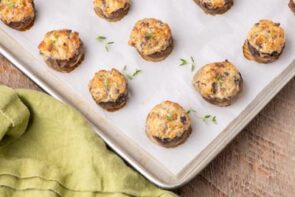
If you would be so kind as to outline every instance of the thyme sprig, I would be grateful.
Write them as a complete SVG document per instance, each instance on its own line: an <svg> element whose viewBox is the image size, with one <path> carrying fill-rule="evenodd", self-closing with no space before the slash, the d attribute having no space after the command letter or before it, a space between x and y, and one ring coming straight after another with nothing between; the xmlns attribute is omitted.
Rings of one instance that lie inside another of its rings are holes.
<svg viewBox="0 0 295 197"><path fill-rule="evenodd" d="M180 58L180 62L179 66L182 66L191 65L191 71L193 72L195 70L196 66L196 64L194 59L191 55L190 60L190 61L186 59L182 58Z"/></svg>
<svg viewBox="0 0 295 197"><path fill-rule="evenodd" d="M115 44L113 43L115 42L108 42L105 44L105 48L107 52L109 52L111 45Z"/></svg>
<svg viewBox="0 0 295 197"><path fill-rule="evenodd" d="M196 110L192 109L188 109L190 110L187 110L186 114L189 115L193 113L196 113Z"/></svg>
<svg viewBox="0 0 295 197"><path fill-rule="evenodd" d="M96 40L99 41L99 42L104 44L104 47L107 52L109 52L111 47L114 43L113 41L108 41L107 37L99 35L99 36L96 37Z"/></svg>
<svg viewBox="0 0 295 197"><path fill-rule="evenodd" d="M189 114L195 113L199 119L201 119L203 122L208 123L210 122L214 124L217 124L217 117L209 114L203 116L199 116L197 113L197 111L193 109L188 109L190 110L187 110L186 114L191 115Z"/></svg>
<svg viewBox="0 0 295 197"><path fill-rule="evenodd" d="M125 65L122 71L123 74L130 80L132 80L138 75L143 71L139 69L136 69L133 73L129 74L127 70L127 66Z"/></svg>
<svg viewBox="0 0 295 197"><path fill-rule="evenodd" d="M202 120L205 122L211 122L215 124L217 124L217 117L215 116L213 116L209 114L204 116L203 115Z"/></svg>

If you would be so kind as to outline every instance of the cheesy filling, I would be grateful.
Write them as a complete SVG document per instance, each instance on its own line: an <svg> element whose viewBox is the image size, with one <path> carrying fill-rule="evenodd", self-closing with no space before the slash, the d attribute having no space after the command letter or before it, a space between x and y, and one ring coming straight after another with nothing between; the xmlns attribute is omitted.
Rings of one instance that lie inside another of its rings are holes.
<svg viewBox="0 0 295 197"><path fill-rule="evenodd" d="M94 6L95 8L99 8L103 13L106 17L110 17L113 13L119 10L124 8L124 7L130 3L129 0L94 0Z"/></svg>
<svg viewBox="0 0 295 197"><path fill-rule="evenodd" d="M147 131L151 136L156 137L163 139L168 139L172 140L183 135L185 131L188 131L191 126L191 122L190 118L184 110L179 104L168 101L166 101L154 107L150 113L149 113L146 124L147 128Z"/></svg>
<svg viewBox="0 0 295 197"><path fill-rule="evenodd" d="M111 71L102 70L96 73L93 79L91 80L89 84L89 88L90 92L95 100L99 103L104 102L116 102L117 100L121 95L126 93L127 89L127 81L125 77L118 71L116 69L112 69Z"/></svg>
<svg viewBox="0 0 295 197"><path fill-rule="evenodd" d="M135 26L131 33L129 41L129 45L134 46L138 51L144 55L151 55L155 53L164 51L168 47L170 46L172 37L171 31L168 25L158 20L154 19L144 19L139 21L138 21Z"/></svg>
<svg viewBox="0 0 295 197"><path fill-rule="evenodd" d="M32 0L1 0L0 3L0 16L1 20L7 23L17 22L21 22L26 19L32 17L34 17L35 14Z"/></svg>
<svg viewBox="0 0 295 197"><path fill-rule="evenodd" d="M210 8L219 8L224 6L225 4L225 0L201 0L201 2Z"/></svg>
<svg viewBox="0 0 295 197"><path fill-rule="evenodd" d="M77 32L73 32L70 30L58 30L56 31L51 31L46 34L42 42L40 43L39 48L41 54L46 57L58 60L68 60L74 57L78 52L81 45L81 41Z"/></svg>
<svg viewBox="0 0 295 197"><path fill-rule="evenodd" d="M228 99L234 96L239 93L240 89L240 83L242 79L237 68L229 62L227 61L224 62L208 64L201 68L197 73L194 78L194 85L198 90L202 96L206 98L217 99Z"/></svg>
<svg viewBox="0 0 295 197"><path fill-rule="evenodd" d="M264 53L270 54L274 52L281 52L284 47L285 43L285 34L283 29L278 24L268 20L261 20L252 28L248 34L248 40L252 47L253 47L259 51L259 52Z"/></svg>

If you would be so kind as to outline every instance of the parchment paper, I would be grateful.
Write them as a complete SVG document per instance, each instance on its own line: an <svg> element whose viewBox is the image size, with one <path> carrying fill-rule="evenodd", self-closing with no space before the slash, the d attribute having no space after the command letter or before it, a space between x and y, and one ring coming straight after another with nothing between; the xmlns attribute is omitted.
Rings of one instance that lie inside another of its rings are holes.
<svg viewBox="0 0 295 197"><path fill-rule="evenodd" d="M36 8L38 12L37 20L31 30L24 32L18 32L9 28L1 23L0 27L11 35L37 58L40 60L40 67L47 67L39 53L37 47L46 32L54 29L69 28L79 32L86 49L85 60L76 70L69 74L58 73L49 68L47 74L52 74L80 94L93 109L116 127L118 132L122 132L128 136L144 150L160 162L163 166L176 175L188 165L217 135L221 133L232 120L238 116L267 84L284 70L295 57L295 17L288 8L288 0L235 0L235 4L231 10L222 16L213 16L207 15L191 0L132 0L132 7L128 15L121 21L114 23L110 23L97 17L93 10L92 0L52 0L48 1L42 0L35 0ZM192 55L195 59L197 67L195 71L205 64L210 62L228 60L235 64L240 70L245 81L244 90L240 97L232 106L224 108L217 107L207 103L195 92L192 86L193 73L190 66L179 67L180 58L189 59ZM216 115L218 124L205 123L194 114L191 115L193 122L193 131L191 136L185 144L173 149L166 149L158 146L149 141L145 134L145 119L151 107L165 100L171 100L179 103L187 109L194 108L200 116L208 114ZM137 68L143 72L129 83L131 95L126 107L116 113L109 113L100 109L92 99L88 91L88 83L96 71L103 69L110 69L114 67L121 70L126 64L130 73ZM136 21L146 17L152 17L157 18L169 24L172 30L175 42L175 47L172 53L165 61L158 63L146 62L137 54L136 50L127 44L130 32ZM277 62L266 65L259 64L245 60L242 53L242 47L249 29L259 20L264 18L279 22L286 32L287 40L285 51ZM98 35L103 35L115 43L108 52L104 49L104 45L95 40Z"/></svg>

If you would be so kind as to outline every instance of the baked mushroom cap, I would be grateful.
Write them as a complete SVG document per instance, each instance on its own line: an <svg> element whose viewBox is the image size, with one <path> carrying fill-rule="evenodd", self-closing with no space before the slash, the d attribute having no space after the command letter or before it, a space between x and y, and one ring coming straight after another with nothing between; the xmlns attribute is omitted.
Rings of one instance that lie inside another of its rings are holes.
<svg viewBox="0 0 295 197"><path fill-rule="evenodd" d="M113 22L117 21L123 18L128 13L130 6L130 0L94 0L93 2L95 11L98 16L108 20L108 21Z"/></svg>
<svg viewBox="0 0 295 197"><path fill-rule="evenodd" d="M249 60L253 60L259 63L269 63L273 62L279 58L283 51L285 47L285 34L283 29L281 28L279 23L275 23L269 20L261 20L255 24L248 34L247 39L243 47L244 56Z"/></svg>
<svg viewBox="0 0 295 197"><path fill-rule="evenodd" d="M34 2L31 0L0 0L0 19L7 25L12 28L20 31L24 31L28 29L33 25L35 18L35 13Z"/></svg>
<svg viewBox="0 0 295 197"><path fill-rule="evenodd" d="M129 41L129 45L135 47L139 53L144 59L148 61L152 61L156 62L164 59L172 52L173 48L173 40L171 30L169 26L161 21L153 18L148 18L139 21L136 23L131 33Z"/></svg>
<svg viewBox="0 0 295 197"><path fill-rule="evenodd" d="M289 5L290 9L295 13L295 0L290 0Z"/></svg>
<svg viewBox="0 0 295 197"><path fill-rule="evenodd" d="M127 102L128 96L128 85L125 76L115 69L113 69L110 71L102 70L96 73L92 80L89 83L89 90L93 98L96 102L99 105L103 108L108 111L115 111L122 108Z"/></svg>
<svg viewBox="0 0 295 197"><path fill-rule="evenodd" d="M222 14L229 10L232 6L233 6L234 2L233 0L194 0L205 12L205 13L213 15L220 14Z"/></svg>
<svg viewBox="0 0 295 197"><path fill-rule="evenodd" d="M232 64L226 60L223 62L210 63L204 66L196 73L193 79L193 84L194 88L198 91L203 98L212 104L220 106L229 106L236 97L242 90L243 79L238 69Z"/></svg>
<svg viewBox="0 0 295 197"><path fill-rule="evenodd" d="M168 148L175 147L185 142L190 135L192 131L191 124L191 120L189 116L183 108L178 104L170 101L166 101L157 105L152 109L148 115L146 122L146 133L149 138L155 143L164 147Z"/></svg>
<svg viewBox="0 0 295 197"><path fill-rule="evenodd" d="M64 29L60 30L56 30L48 32L44 37L43 41L38 46L40 53L44 58L46 63L51 67L56 70L62 72L69 72L75 69L82 61L84 57L84 50L82 41L80 40L79 33L73 31L68 29Z"/></svg>

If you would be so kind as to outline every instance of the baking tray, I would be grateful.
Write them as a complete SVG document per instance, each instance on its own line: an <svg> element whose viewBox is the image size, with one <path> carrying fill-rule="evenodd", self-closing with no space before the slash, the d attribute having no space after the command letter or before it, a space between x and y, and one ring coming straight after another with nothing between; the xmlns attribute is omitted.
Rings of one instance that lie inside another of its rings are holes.
<svg viewBox="0 0 295 197"><path fill-rule="evenodd" d="M54 71L49 70L45 64L41 61L39 56L36 56L36 52L32 52L21 43L17 41L13 35L21 33L8 29L5 25L0 25L0 53L13 63L19 69L30 78L46 92L54 97L75 107L82 112L93 126L98 134L109 146L149 180L162 188L172 189L181 186L190 180L202 170L256 115L277 93L295 74L295 62L285 65L283 70L278 69L277 75L270 80L241 113L234 118L207 146L184 167L177 173L173 173L163 165L152 155L143 150L139 145L123 133L118 132L104 117L96 116L88 102L90 102L79 95L74 89L70 89L67 85L61 82L60 75L55 75ZM226 19L230 15L217 17L205 16L199 8L191 1L185 1L188 6L191 6L193 11L206 20ZM283 55L280 59L288 59L295 54L289 54L293 47L292 41L289 36L288 44L286 50L289 51L287 56ZM290 21L292 16L285 4L286 8L276 6L283 9L283 11ZM256 20L250 22L245 22L245 29L249 29ZM241 9L242 4L238 2L233 9ZM42 1L36 1L37 9L42 10L40 5ZM274 3L279 3L274 0L270 3L270 8L274 9ZM169 4L176 5L179 1L174 0ZM267 13L256 18L268 17ZM93 14L93 17L97 20L99 25L100 20ZM92 12L91 1L88 9ZM249 67L257 64L249 62ZM246 84L250 84L249 79L246 78ZM204 106L211 108L208 104L204 103ZM265 0L261 0L260 4L263 5ZM157 3L150 0L150 4ZM48 30L54 29L54 27L49 27ZM39 34L42 38L44 32ZM231 11L234 16L236 11ZM237 104L233 104L233 108L237 106ZM63 1L66 5L69 2ZM33 28L38 25L38 18L37 23ZM157 15L156 10L153 14ZM143 3L148 1L142 1ZM174 151L173 149L168 151Z"/></svg>

